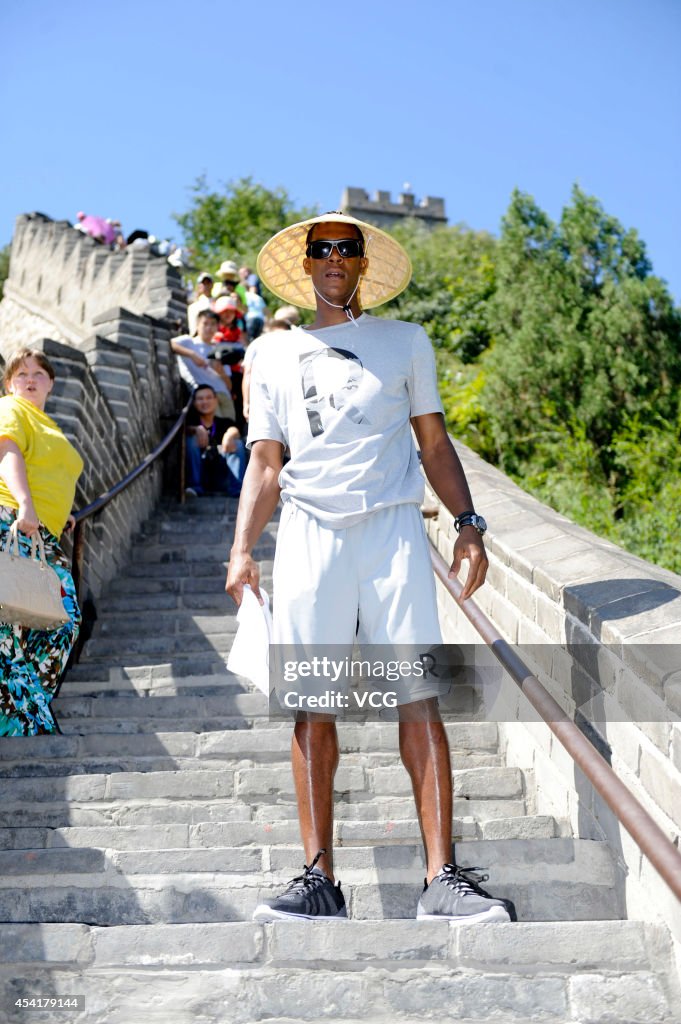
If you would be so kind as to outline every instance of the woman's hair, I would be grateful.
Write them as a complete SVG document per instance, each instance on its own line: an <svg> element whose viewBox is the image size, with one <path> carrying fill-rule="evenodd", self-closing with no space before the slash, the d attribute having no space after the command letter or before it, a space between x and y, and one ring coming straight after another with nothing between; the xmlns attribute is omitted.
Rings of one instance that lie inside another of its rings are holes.
<svg viewBox="0 0 681 1024"><path fill-rule="evenodd" d="M33 358L47 373L51 380L54 381L56 376L54 368L50 361L41 350L24 347L17 350L8 357L5 367L3 381L6 389L21 364L26 362L29 358Z"/></svg>

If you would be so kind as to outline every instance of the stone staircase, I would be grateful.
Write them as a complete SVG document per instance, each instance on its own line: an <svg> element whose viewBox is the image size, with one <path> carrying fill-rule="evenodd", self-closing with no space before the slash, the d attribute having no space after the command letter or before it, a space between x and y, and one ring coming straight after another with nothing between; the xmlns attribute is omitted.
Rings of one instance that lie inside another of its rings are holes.
<svg viewBox="0 0 681 1024"><path fill-rule="evenodd" d="M623 919L618 872L607 845L570 836L565 823L534 813L532 776L504 765L494 722L448 722L453 755L458 863L484 866L492 892L516 900L519 924L478 926L414 921L424 868L408 778L398 760L395 723L346 723L338 726L343 754L337 777L336 865L348 902L349 922L252 924L253 906L303 869L289 765L290 725L268 720L266 699L226 671L225 658L236 628L234 608L224 592L225 562L236 503L209 497L184 506L163 506L142 531L128 568L99 603L99 621L79 666L71 671L55 704L63 736L2 740L0 754L3 799L0 811L0 1021L50 1020L102 1024L243 1024L325 1020L519 1024L679 1024L678 993L673 989L669 935L663 927ZM14 1006L17 998L84 996L84 1010L31 1012ZM277 525L273 521L258 550L268 585Z"/></svg>

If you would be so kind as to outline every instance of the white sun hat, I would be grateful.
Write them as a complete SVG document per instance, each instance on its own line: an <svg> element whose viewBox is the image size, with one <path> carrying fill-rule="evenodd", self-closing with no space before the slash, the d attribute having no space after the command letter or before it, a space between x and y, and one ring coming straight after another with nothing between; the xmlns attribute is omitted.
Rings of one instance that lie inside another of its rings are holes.
<svg viewBox="0 0 681 1024"><path fill-rule="evenodd" d="M239 280L239 274L237 264L231 260L224 260L222 263L218 271L218 277L225 279L230 279Z"/></svg>
<svg viewBox="0 0 681 1024"><path fill-rule="evenodd" d="M268 289L285 302L302 308L315 310L316 306L315 294L310 276L303 270L303 260L306 254L306 241L309 230L316 224L332 223L354 225L360 229L364 237L365 255L368 261L367 272L362 276L359 291L360 306L365 310L381 305L400 294L408 285L412 274L411 262L403 246L387 233L371 224L339 212L330 212L292 225L279 232L264 245L257 258L257 274Z"/></svg>

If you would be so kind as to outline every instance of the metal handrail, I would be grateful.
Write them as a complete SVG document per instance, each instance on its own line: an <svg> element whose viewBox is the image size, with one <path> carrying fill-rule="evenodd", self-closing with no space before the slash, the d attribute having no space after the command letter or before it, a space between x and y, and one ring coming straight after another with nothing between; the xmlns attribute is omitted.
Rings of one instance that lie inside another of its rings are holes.
<svg viewBox="0 0 681 1024"><path fill-rule="evenodd" d="M643 806L619 778L612 768L527 667L472 599L461 602L462 585L457 579L449 577L449 566L431 543L431 560L435 574L488 645L492 652L579 767L676 896L681 902L681 854Z"/></svg>
<svg viewBox="0 0 681 1024"><path fill-rule="evenodd" d="M185 437L183 428L189 411L192 405L191 395L177 419L169 431L159 443L144 459L116 484L82 509L74 513L75 524L72 555L72 574L76 591L79 598L84 554L84 522L103 510L108 504L122 493L163 454L174 440L178 433L182 430L182 448L180 462L180 500L184 498L184 451Z"/></svg>

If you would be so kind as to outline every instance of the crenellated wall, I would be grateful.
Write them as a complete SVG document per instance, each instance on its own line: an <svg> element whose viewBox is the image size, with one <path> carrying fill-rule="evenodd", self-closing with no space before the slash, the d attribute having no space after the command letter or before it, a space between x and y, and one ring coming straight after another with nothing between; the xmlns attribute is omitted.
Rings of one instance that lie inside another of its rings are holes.
<svg viewBox="0 0 681 1024"><path fill-rule="evenodd" d="M414 194L405 191L399 195L397 202L393 201L390 191L376 191L371 198L365 189L354 187L345 187L341 199L340 208L342 212L370 222L381 228L389 229L397 224L404 222L406 218L416 219L429 228L444 226L448 223L445 208L444 198L427 196L417 203Z"/></svg>
<svg viewBox="0 0 681 1024"><path fill-rule="evenodd" d="M84 456L85 469L78 485L75 505L79 509L115 484L156 446L179 407L179 384L168 341L187 312L180 274L162 258L133 250L116 254L62 221L56 222L39 213L18 217L12 248L10 272L0 309L0 357L23 345L42 348L56 366L57 381L46 408ZM84 570L84 587L96 598L127 557L131 537L151 512L160 494L162 468L156 465L97 517L89 528Z"/></svg>
<svg viewBox="0 0 681 1024"><path fill-rule="evenodd" d="M471 486L475 505L489 523L486 541L490 564L486 585L474 595L477 603L570 716L574 718L678 848L681 839L681 577L646 562L589 532L537 501L459 442L455 443ZM509 764L535 772L539 813L555 814L567 830L586 838L606 838L617 855L622 871L619 898L629 918L667 922L681 951L681 906L555 737L509 678L499 674L500 684L491 686L484 712L499 722ZM448 593L438 584L441 615L446 641L476 644L481 639ZM430 538L446 560L451 561L455 534L451 517L431 492L427 501L441 508L437 518L426 522Z"/></svg>

